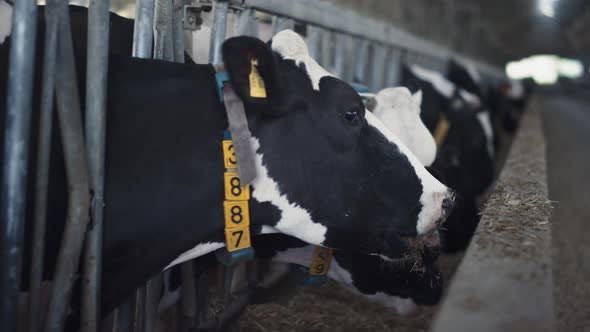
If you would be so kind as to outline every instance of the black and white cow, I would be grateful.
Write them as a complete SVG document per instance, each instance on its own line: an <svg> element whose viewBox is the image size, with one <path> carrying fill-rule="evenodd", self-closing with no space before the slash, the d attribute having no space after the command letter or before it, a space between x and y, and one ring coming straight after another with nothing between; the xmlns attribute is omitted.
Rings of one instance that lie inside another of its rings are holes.
<svg viewBox="0 0 590 332"><path fill-rule="evenodd" d="M434 304L440 299L442 288L442 280L438 269L434 263L437 256L438 234L433 234L428 245L422 247L423 255L406 259L393 262L375 255L365 255L343 250L335 251L327 276L342 285L347 289L372 301L380 303L392 309L398 314L405 315L416 313L418 309L416 304ZM384 89L376 94L364 93L363 97L372 99L369 108L398 138L408 146L412 146L412 150L427 167L435 160L436 145L432 136L420 119L420 93L411 96L409 89L402 87ZM309 267L314 255L315 246L282 234L272 234L255 237L253 243L258 258L270 259L274 262L293 264L305 267ZM177 282L175 287L166 287L166 292L160 306L162 310L179 299L179 286Z"/></svg>
<svg viewBox="0 0 590 332"><path fill-rule="evenodd" d="M479 110L483 104L478 97L458 87L446 79L442 74L415 65L402 68L402 84L415 88L419 88L423 94L422 111L421 116L429 130L434 133L444 115L450 125L443 142L439 147L436 159L432 166L433 171L443 177L445 183L457 192L457 202L456 206L441 232L443 247L446 251L453 252L466 248L479 221L477 198L488 189L493 180L495 152L493 142L493 132L490 119L489 112Z"/></svg>
<svg viewBox="0 0 590 332"><path fill-rule="evenodd" d="M430 175L408 148L373 115L365 111L361 98L350 86L326 72L309 56L303 39L291 31L283 31L266 44L256 38L238 37L226 41L223 46L224 63L233 87L244 103L256 156L257 177L252 184L250 211L252 233L281 232L309 243L394 259L419 254L414 243L417 236L430 236L446 218L452 205L452 195L449 189ZM107 313L138 286L170 264L202 255L224 246L222 130L227 127L223 106L219 101L213 66L170 63L162 61L138 59L113 55L109 60L105 195L102 292L103 313ZM55 256L67 207L67 191L61 149L56 127L53 143L48 214L47 256ZM253 58L258 61L258 69L267 89L267 98L250 98L248 79ZM85 73L85 41L83 37L75 43L79 87L84 105ZM36 61L36 71L33 119L38 120L41 56L39 52ZM8 48L6 43L0 47L0 69L8 66ZM36 134L31 139L30 169L35 169ZM6 70L0 70L0 94L6 91ZM28 204L27 221L30 225L32 205ZM42 38L38 38L37 50L42 50ZM51 274L52 264L47 264L46 274ZM7 113L2 103L0 113ZM4 115L0 127L4 128Z"/></svg>

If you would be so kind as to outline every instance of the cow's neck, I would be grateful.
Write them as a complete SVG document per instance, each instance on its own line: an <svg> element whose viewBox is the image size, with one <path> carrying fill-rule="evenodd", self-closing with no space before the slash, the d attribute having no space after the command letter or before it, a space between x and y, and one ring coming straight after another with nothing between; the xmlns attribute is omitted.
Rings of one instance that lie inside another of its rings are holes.
<svg viewBox="0 0 590 332"><path fill-rule="evenodd" d="M224 224L223 211L224 189L223 177L224 169L221 143L223 131L227 126L223 109L217 94L213 67L204 65L183 65L134 59L112 59L110 65L106 168L105 249L103 277L107 286L103 304L108 308L122 299L121 290L132 290L148 277L159 272L179 255L199 245L224 242ZM282 215L269 201L261 203L254 194L250 204L252 234L260 232L263 225L275 225Z"/></svg>

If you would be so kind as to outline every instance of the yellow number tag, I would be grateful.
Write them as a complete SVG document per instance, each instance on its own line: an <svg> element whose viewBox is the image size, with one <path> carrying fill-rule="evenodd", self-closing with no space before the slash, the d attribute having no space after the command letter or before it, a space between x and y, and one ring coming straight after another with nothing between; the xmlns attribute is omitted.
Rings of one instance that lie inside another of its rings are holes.
<svg viewBox="0 0 590 332"><path fill-rule="evenodd" d="M248 226L242 226L237 228L227 229L225 230L226 242L227 251L231 252L234 251L247 248L251 246L250 234Z"/></svg>
<svg viewBox="0 0 590 332"><path fill-rule="evenodd" d="M224 140L222 141L223 151L224 165L226 169L236 168L237 166L237 160L235 154L235 148L232 140Z"/></svg>
<svg viewBox="0 0 590 332"><path fill-rule="evenodd" d="M256 98L267 98L267 95L264 81L261 76L257 68L258 63L257 59L251 59L251 70L249 76L250 92L250 96Z"/></svg>
<svg viewBox="0 0 590 332"><path fill-rule="evenodd" d="M310 267L309 275L326 275L329 269L329 266L332 258L333 252L332 248L328 248L316 246L312 263Z"/></svg>
<svg viewBox="0 0 590 332"><path fill-rule="evenodd" d="M226 230L238 227L246 226L246 227L250 225L249 214L249 210L248 201L224 201L224 206L225 228Z"/></svg>
<svg viewBox="0 0 590 332"><path fill-rule="evenodd" d="M443 144L446 137L450 128L450 123L447 118L443 113L441 113L439 121L433 135L437 144L439 147Z"/></svg>
<svg viewBox="0 0 590 332"><path fill-rule="evenodd" d="M226 172L224 175L225 195L225 199L231 201L246 201L250 199L250 194L249 185L241 187L240 179L238 173L232 172Z"/></svg>

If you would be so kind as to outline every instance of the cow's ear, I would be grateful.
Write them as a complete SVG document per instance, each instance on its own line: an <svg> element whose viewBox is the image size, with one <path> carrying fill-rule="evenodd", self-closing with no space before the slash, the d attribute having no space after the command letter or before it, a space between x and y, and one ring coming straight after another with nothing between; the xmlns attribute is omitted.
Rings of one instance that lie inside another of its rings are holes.
<svg viewBox="0 0 590 332"><path fill-rule="evenodd" d="M423 97L423 93L422 90L418 90L418 91L412 94L412 98L414 101L418 106L421 106Z"/></svg>
<svg viewBox="0 0 590 332"><path fill-rule="evenodd" d="M238 95L245 103L255 107L255 109L267 113L271 113L281 99L280 92L280 86L277 61L270 47L259 39L245 36L232 37L223 43L222 51L225 67L235 91Z"/></svg>

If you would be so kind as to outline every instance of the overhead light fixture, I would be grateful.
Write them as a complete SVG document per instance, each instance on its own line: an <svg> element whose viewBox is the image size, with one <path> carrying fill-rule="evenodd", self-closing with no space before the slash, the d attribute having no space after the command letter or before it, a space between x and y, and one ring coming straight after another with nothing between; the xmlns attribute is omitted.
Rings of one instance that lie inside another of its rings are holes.
<svg viewBox="0 0 590 332"><path fill-rule="evenodd" d="M555 4L558 0L538 0L538 7L540 12L544 15L548 17L553 18L555 15Z"/></svg>
<svg viewBox="0 0 590 332"><path fill-rule="evenodd" d="M556 82L560 76L572 79L576 79L582 77L584 71L584 67L581 61L573 59L561 58L554 55L536 55L521 60L508 63L506 67L507 76L512 79L518 80L531 77L539 84L552 84Z"/></svg>

